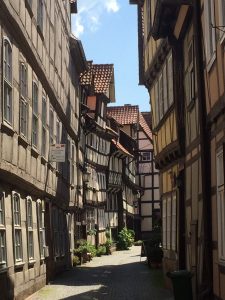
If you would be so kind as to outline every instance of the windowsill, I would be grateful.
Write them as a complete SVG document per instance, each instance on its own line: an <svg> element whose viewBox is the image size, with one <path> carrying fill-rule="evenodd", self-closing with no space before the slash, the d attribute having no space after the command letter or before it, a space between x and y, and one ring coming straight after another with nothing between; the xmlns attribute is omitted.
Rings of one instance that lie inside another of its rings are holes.
<svg viewBox="0 0 225 300"><path fill-rule="evenodd" d="M17 262L14 267L15 269L19 269L23 268L23 267L25 264L25 262L21 261L22 262Z"/></svg>
<svg viewBox="0 0 225 300"><path fill-rule="evenodd" d="M36 159L39 155L37 148L36 149L33 145L31 148L31 152L32 156L36 157Z"/></svg>
<svg viewBox="0 0 225 300"><path fill-rule="evenodd" d="M1 129L2 131L7 133L11 135L12 136L14 135L15 131L11 125L5 121L3 121L3 123L1 125Z"/></svg>
<svg viewBox="0 0 225 300"><path fill-rule="evenodd" d="M32 259L30 259L28 263L29 268L30 267L33 266L36 262L36 260Z"/></svg>
<svg viewBox="0 0 225 300"><path fill-rule="evenodd" d="M24 145L22 146L27 147L29 143L28 142L25 137L24 137L20 135L18 135L18 140L19 144Z"/></svg>
<svg viewBox="0 0 225 300"><path fill-rule="evenodd" d="M210 72L215 61L216 57L216 52L214 52L212 56L208 62L207 63L207 72Z"/></svg>

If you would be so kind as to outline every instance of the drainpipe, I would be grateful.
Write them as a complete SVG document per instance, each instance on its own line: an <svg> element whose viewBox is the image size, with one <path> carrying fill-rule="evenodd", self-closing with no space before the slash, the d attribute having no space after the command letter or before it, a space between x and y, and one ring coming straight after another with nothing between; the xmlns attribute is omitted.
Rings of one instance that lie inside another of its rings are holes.
<svg viewBox="0 0 225 300"><path fill-rule="evenodd" d="M201 18L201 0L194 0L193 3L194 38L195 46L196 67L198 98L199 118L200 134L201 156L202 184L203 211L202 215L203 229L203 242L202 246L203 252L203 266L201 271L202 273L202 283L198 292L198 299L212 299L212 284L213 280L212 259L212 231L211 224L212 226L211 215L211 180L210 151L210 140L209 131L207 127L207 121L206 119L207 115L206 102L205 89L204 72L203 45L203 38Z"/></svg>

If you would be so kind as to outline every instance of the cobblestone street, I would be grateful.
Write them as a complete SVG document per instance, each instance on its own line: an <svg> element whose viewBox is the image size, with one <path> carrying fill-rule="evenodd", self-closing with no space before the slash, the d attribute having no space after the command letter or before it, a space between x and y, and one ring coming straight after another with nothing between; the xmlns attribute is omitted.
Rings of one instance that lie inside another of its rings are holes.
<svg viewBox="0 0 225 300"><path fill-rule="evenodd" d="M132 247L131 250L127 251L114 252L112 256L105 256L94 258L91 262L64 273L53 282L28 298L30 300L40 300L44 299L49 300L69 299L80 300L172 300L173 298L168 290L163 289L163 282L161 270L150 270L145 262L143 257L140 263L140 247Z"/></svg>

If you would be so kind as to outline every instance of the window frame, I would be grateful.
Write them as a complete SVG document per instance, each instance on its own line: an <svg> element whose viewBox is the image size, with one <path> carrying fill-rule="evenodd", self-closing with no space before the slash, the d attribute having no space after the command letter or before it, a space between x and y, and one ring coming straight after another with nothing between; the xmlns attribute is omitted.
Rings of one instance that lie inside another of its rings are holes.
<svg viewBox="0 0 225 300"><path fill-rule="evenodd" d="M14 240L13 238L14 250L14 261L15 265L19 264L23 262L23 242L22 235L21 216L21 199L20 194L16 192L12 192L12 202L13 222L13 234ZM15 211L15 207L17 207L17 205L15 205L15 197L17 197L18 203L18 211ZM18 223L15 216L15 215L15 213L18 214ZM19 234L19 239L18 241L17 234Z"/></svg>
<svg viewBox="0 0 225 300"><path fill-rule="evenodd" d="M216 155L216 173L217 179L216 183L217 189L217 213L218 239L218 258L220 263L225 264L225 207L224 186L224 152L225 148L223 144L223 147L221 147L217 150Z"/></svg>
<svg viewBox="0 0 225 300"><path fill-rule="evenodd" d="M46 150L47 142L47 99L45 95L42 95L42 127L41 144L41 154L43 157L47 157L46 156L47 148Z"/></svg>
<svg viewBox="0 0 225 300"><path fill-rule="evenodd" d="M2 223L0 223L0 270L6 268L7 266L7 251L6 236L6 232L5 215L5 194L4 192L0 192L0 200L1 206L0 204L2 214L1 221L2 219Z"/></svg>
<svg viewBox="0 0 225 300"><path fill-rule="evenodd" d="M45 210L44 206L45 204L43 200L38 199L36 208L37 210L37 222L39 246L40 261L41 260L45 259L46 237L45 239L45 219L44 221L45 215Z"/></svg>
<svg viewBox="0 0 225 300"><path fill-rule="evenodd" d="M28 135L28 109L27 96L28 80L27 65L24 61L20 61L19 69L20 71L20 111L19 115L20 125L20 133L23 137L27 139Z"/></svg>
<svg viewBox="0 0 225 300"><path fill-rule="evenodd" d="M214 0L208 0L204 1L204 6L205 34L206 55L206 63L208 71L209 71L216 57L216 29L211 25L215 26L215 13Z"/></svg>
<svg viewBox="0 0 225 300"><path fill-rule="evenodd" d="M38 106L39 102L39 95L38 86L36 81L33 81L32 84L32 146L36 148L37 150L38 146L38 132L39 134L38 128L39 110ZM35 99L34 94L35 89L37 89L36 100L36 105L37 105L36 109L34 109L35 105ZM34 123L36 123L36 132L34 128L34 126L35 128Z"/></svg>
<svg viewBox="0 0 225 300"><path fill-rule="evenodd" d="M13 50L12 45L9 39L5 36L3 38L3 58L2 56L3 74L3 120L7 123L12 126L13 124L13 66L12 62ZM7 62L6 55L6 45L8 46L11 51L10 50L10 55L7 55L7 57L10 56L10 61L8 65L10 64L10 70L11 70L10 74L10 78L7 78L6 74L5 67L4 67ZM9 104L8 103L8 96L6 102L6 90L9 91L10 95ZM6 113L8 106L9 108L9 117Z"/></svg>
<svg viewBox="0 0 225 300"><path fill-rule="evenodd" d="M28 196L26 199L26 217L27 241L27 249L29 263L31 261L34 261L34 244L33 227L33 205L32 198ZM29 221L30 217L31 219L31 224ZM30 239L31 236L31 241ZM30 247L31 244L31 249ZM30 208L29 206L30 204Z"/></svg>

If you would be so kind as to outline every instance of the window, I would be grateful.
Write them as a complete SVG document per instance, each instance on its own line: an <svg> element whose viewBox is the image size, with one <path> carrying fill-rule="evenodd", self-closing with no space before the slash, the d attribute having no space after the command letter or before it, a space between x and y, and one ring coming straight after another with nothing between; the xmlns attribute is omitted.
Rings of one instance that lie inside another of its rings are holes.
<svg viewBox="0 0 225 300"><path fill-rule="evenodd" d="M6 267L6 233L5 222L5 218L4 193L0 193L0 269Z"/></svg>
<svg viewBox="0 0 225 300"><path fill-rule="evenodd" d="M188 48L188 52L187 63L188 63L187 70L185 78L185 84L186 98L186 102L187 106L191 103L192 103L195 98L195 78L194 73L195 75L194 68L194 49L193 40L191 40L191 41Z"/></svg>
<svg viewBox="0 0 225 300"><path fill-rule="evenodd" d="M42 156L46 157L46 134L47 136L46 129L46 121L47 123L46 116L47 104L45 96L43 96L42 99L42 145L41 152Z"/></svg>
<svg viewBox="0 0 225 300"><path fill-rule="evenodd" d="M56 125L56 144L60 144L60 123L58 119L57 118Z"/></svg>
<svg viewBox="0 0 225 300"><path fill-rule="evenodd" d="M32 204L32 200L31 198L27 198L27 230L27 234L28 256L29 260L35 259L34 258L34 252L33 235L33 219Z"/></svg>
<svg viewBox="0 0 225 300"><path fill-rule="evenodd" d="M3 106L4 112L4 120L8 122L8 123L12 125L12 48L10 42L5 37L3 40L3 90L4 108Z"/></svg>
<svg viewBox="0 0 225 300"><path fill-rule="evenodd" d="M151 153L149 152L143 152L142 155L142 160L145 161L150 161L151 159Z"/></svg>
<svg viewBox="0 0 225 300"><path fill-rule="evenodd" d="M205 34L206 54L206 62L208 65L211 61L213 57L216 50L215 37L215 28L212 26L215 26L215 23L214 0L206 0L205 2L204 0L205 25Z"/></svg>
<svg viewBox="0 0 225 300"><path fill-rule="evenodd" d="M45 227L44 223L45 211L44 201L42 201L38 200L37 205L37 215L38 225L38 229L39 245L40 257L42 260L45 256L45 246L46 248L45 241Z"/></svg>
<svg viewBox="0 0 225 300"><path fill-rule="evenodd" d="M167 70L168 86L168 103L169 107L171 106L174 101L173 86L173 63L172 52L171 52L168 57L167 60Z"/></svg>
<svg viewBox="0 0 225 300"><path fill-rule="evenodd" d="M34 82L33 81L32 94L32 145L35 147L37 147L38 139L38 88L36 83Z"/></svg>
<svg viewBox="0 0 225 300"><path fill-rule="evenodd" d="M219 256L219 260L224 262L225 260L225 209L224 188L224 153L223 155L224 151L223 149L219 149L217 153L216 159L217 175L217 208L218 218L217 216L218 224L218 244Z"/></svg>
<svg viewBox="0 0 225 300"><path fill-rule="evenodd" d="M176 202L176 192L174 192L172 196L172 221L171 219L172 223L171 228L172 228L171 233L172 236L171 241L172 250L176 251L176 236L177 232L176 230L177 226L176 217L177 213L176 212L177 207Z"/></svg>
<svg viewBox="0 0 225 300"><path fill-rule="evenodd" d="M218 26L225 26L225 13L224 15L225 7L225 0L220 0L218 1L219 7L218 5L219 13L219 22ZM223 29L219 31L221 39L223 36L224 38L224 28L220 27L218 28Z"/></svg>
<svg viewBox="0 0 225 300"><path fill-rule="evenodd" d="M71 164L71 184L75 184L76 174L76 149L74 144L72 144L72 156L71 161L72 159Z"/></svg>
<svg viewBox="0 0 225 300"><path fill-rule="evenodd" d="M16 193L13 193L12 198L13 204L12 202L13 210L13 218L14 242L14 255L15 263L17 263L22 262L23 258L22 247L22 236L21 219L20 200L20 195Z"/></svg>
<svg viewBox="0 0 225 300"><path fill-rule="evenodd" d="M43 31L43 21L44 5L43 0L38 0L37 3L37 24L41 31Z"/></svg>
<svg viewBox="0 0 225 300"><path fill-rule="evenodd" d="M52 108L50 108L49 119L49 141L50 145L53 145L54 143L54 113Z"/></svg>
<svg viewBox="0 0 225 300"><path fill-rule="evenodd" d="M27 68L25 64L24 63L20 63L20 133L25 137L27 137L27 130L28 114L27 95Z"/></svg>

